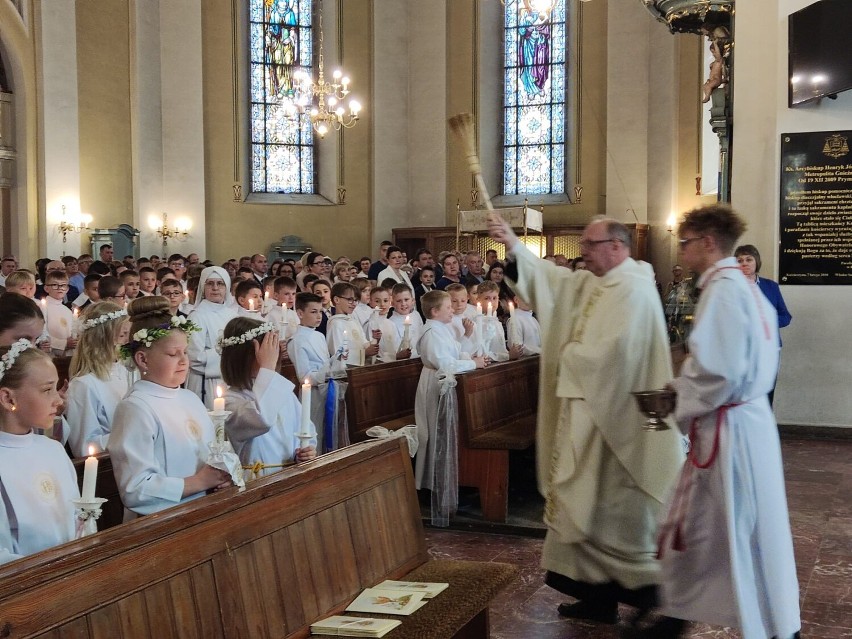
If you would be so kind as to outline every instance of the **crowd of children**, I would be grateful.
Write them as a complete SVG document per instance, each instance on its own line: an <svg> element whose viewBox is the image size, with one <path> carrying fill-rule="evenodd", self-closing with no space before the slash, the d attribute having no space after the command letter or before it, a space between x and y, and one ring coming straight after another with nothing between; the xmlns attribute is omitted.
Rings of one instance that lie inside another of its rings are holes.
<svg viewBox="0 0 852 639"><path fill-rule="evenodd" d="M541 350L534 318L521 299L511 299L490 280L470 287L461 282L458 256L443 257L443 273L427 260L412 269L400 248L386 243L383 259L373 265L364 257L356 266L311 252L300 262L275 260L264 279L257 270L263 256L228 261L221 266L200 263L196 255L111 262L111 248L96 261L90 255L39 264L35 273L15 267L2 275L5 292L0 297L0 476L4 502L0 507L0 563L73 539L79 532L71 500L79 497L74 470L63 446L76 458L108 450L127 519L152 513L232 484L230 473L208 463L209 444L217 437L210 413L217 395L225 397L226 434L243 466L256 477L305 460L345 443L345 415L340 415L347 368L420 357L424 365L415 408L422 453L417 458L417 486L430 488L436 436L447 429L439 414L438 400L445 377ZM311 385L310 406L302 406L294 384L278 372L284 363L293 366L298 382ZM70 359L67 386L57 387L59 377L52 358ZM367 276L374 271L386 277L377 281ZM306 422L313 437L303 437Z"/></svg>

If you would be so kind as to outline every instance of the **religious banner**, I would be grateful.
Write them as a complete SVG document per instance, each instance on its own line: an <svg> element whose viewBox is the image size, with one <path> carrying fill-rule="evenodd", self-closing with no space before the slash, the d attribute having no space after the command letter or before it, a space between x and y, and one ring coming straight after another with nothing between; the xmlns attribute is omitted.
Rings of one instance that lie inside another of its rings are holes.
<svg viewBox="0 0 852 639"><path fill-rule="evenodd" d="M852 131L829 131L824 132L790 133L781 135L780 251L779 266L779 283L783 285L827 285L852 284L852 159L849 142L852 137Z"/></svg>

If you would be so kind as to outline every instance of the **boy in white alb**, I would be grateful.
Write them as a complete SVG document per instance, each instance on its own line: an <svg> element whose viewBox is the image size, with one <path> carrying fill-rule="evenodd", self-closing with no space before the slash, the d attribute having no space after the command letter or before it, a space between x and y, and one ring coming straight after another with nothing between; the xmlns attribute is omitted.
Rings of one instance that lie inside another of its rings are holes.
<svg viewBox="0 0 852 639"><path fill-rule="evenodd" d="M54 355L63 355L67 351L73 350L77 346L76 330L73 313L63 303L63 299L68 289L68 279L66 273L59 271L50 271L45 278L45 288L47 295L43 300L42 310L45 316L46 328L50 338L51 346Z"/></svg>
<svg viewBox="0 0 852 639"><path fill-rule="evenodd" d="M329 356L325 336L316 330L322 321L323 314L322 301L320 297L310 293L299 293L296 297L296 311L300 320L300 325L295 334L287 344L288 355L295 368L297 377L300 382L308 381L312 384L311 406L302 408L310 410L311 419L317 430L317 451L323 451L323 437L325 429L325 408L328 391L328 381L335 358Z"/></svg>
<svg viewBox="0 0 852 639"><path fill-rule="evenodd" d="M364 333L368 338L372 337L368 324L372 315L373 310L370 305L371 282L363 277L357 277L351 283L355 286L358 291L358 303L352 313L353 317L358 321L362 328Z"/></svg>
<svg viewBox="0 0 852 639"><path fill-rule="evenodd" d="M365 358L375 356L379 350L379 346L370 342L365 336L359 323L351 314L357 303L357 288L347 282L339 282L333 286L331 292L332 302L335 308L335 313L328 321L326 335L329 355L334 355L342 349L342 361L349 366L365 365Z"/></svg>
<svg viewBox="0 0 852 639"><path fill-rule="evenodd" d="M499 305L499 289L496 283L487 280L479 284L478 302L484 310L484 315L477 316L478 331L480 339L480 344L485 356L494 362L501 362L519 358L521 351L520 345L514 346L511 352L506 348L506 339L503 325L497 317L497 309Z"/></svg>
<svg viewBox="0 0 852 639"><path fill-rule="evenodd" d="M468 293L466 287L458 282L447 286L446 291L450 296L451 306L453 310L452 329L464 352L472 353L477 349L474 341L476 308L468 304Z"/></svg>
<svg viewBox="0 0 852 639"><path fill-rule="evenodd" d="M430 291L421 298L422 307L428 318L420 342L420 352L423 365L416 395L415 414L419 443L415 467L416 488L429 488L433 493L433 524L437 510L444 522L454 509L457 496L457 482L447 481L445 471L451 467L457 451L457 411L448 410L441 396L455 391L452 382L454 375L486 366L484 358L465 359L451 327L453 312L449 295L443 291Z"/></svg>
<svg viewBox="0 0 852 639"><path fill-rule="evenodd" d="M522 346L522 355L541 354L541 335L539 323L533 315L531 308L519 297L515 294L513 301L515 308L507 323L507 340L511 350L511 346L518 345Z"/></svg>
<svg viewBox="0 0 852 639"><path fill-rule="evenodd" d="M371 302L374 312L367 326L375 341L378 330L379 337L378 341L379 349L378 360L385 362L396 361L396 357L399 347L395 328L387 316L389 310L391 306L391 290L384 287L378 286L371 289Z"/></svg>
<svg viewBox="0 0 852 639"><path fill-rule="evenodd" d="M391 291L394 313L390 318L390 322L394 325L399 351L396 359L403 359L419 357L417 346L423 327L422 319L416 309L414 297L410 288L404 284L396 284ZM408 334L408 344L405 343L406 327Z"/></svg>
<svg viewBox="0 0 852 639"><path fill-rule="evenodd" d="M252 278L238 282L235 288L234 295L237 302L237 312L238 316L251 318L261 320L263 305L262 288L256 279Z"/></svg>

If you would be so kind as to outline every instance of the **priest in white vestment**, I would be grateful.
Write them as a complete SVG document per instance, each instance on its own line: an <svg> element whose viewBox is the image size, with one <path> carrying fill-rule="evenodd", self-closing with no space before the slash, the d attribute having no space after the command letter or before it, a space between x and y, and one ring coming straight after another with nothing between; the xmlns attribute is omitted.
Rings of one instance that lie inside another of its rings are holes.
<svg viewBox="0 0 852 639"><path fill-rule="evenodd" d="M632 636L659 639L680 637L687 619L740 629L743 639L788 639L800 630L799 593L787 507L779 437L767 396L774 384L778 359L778 328L776 312L757 286L745 278L731 252L745 229L745 222L727 206L716 205L688 212L678 228L681 263L699 274L698 287L701 291L689 343L690 354L672 385L677 392L676 418L683 432L689 434L691 447L659 538L664 582L661 587L662 611L668 617Z"/></svg>
<svg viewBox="0 0 852 639"><path fill-rule="evenodd" d="M674 429L650 433L642 430L644 419L630 392L661 388L671 380L670 348L651 266L630 259L630 233L624 225L606 218L594 221L584 230L580 248L589 270L574 272L534 257L499 215L492 214L489 225L492 238L505 244L513 257L506 270L514 291L534 309L540 322L542 339L537 434L537 463L539 490L546 499L544 520L548 527L542 558L548 584L580 601L559 606L560 615L615 624L618 600L645 609L653 605L660 576L655 556L657 521L683 460L682 438Z"/></svg>

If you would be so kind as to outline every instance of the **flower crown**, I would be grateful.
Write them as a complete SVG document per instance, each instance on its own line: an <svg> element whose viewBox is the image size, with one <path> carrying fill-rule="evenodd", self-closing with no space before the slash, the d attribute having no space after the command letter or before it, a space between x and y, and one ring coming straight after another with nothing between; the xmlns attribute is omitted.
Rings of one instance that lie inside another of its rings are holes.
<svg viewBox="0 0 852 639"><path fill-rule="evenodd" d="M253 340L258 337L275 329L275 326L270 322L264 322L264 323L240 335L227 338L220 336L217 342L217 350L220 354L224 347L241 345Z"/></svg>
<svg viewBox="0 0 852 639"><path fill-rule="evenodd" d="M136 350L141 347L150 347L155 341L168 335L170 331L177 329L182 331L188 335L201 330L199 326L189 319L184 316L171 316L170 321L152 328L141 329L132 335L131 341L126 344L121 346L120 353L124 359L132 359Z"/></svg>
<svg viewBox="0 0 852 639"><path fill-rule="evenodd" d="M80 331L82 332L112 320L118 319L128 315L126 308L107 313L91 319L86 320L80 327Z"/></svg>
<svg viewBox="0 0 852 639"><path fill-rule="evenodd" d="M21 338L12 344L9 351L0 358L0 382L6 374L13 367L20 354L29 349L35 347L30 341L24 338Z"/></svg>

